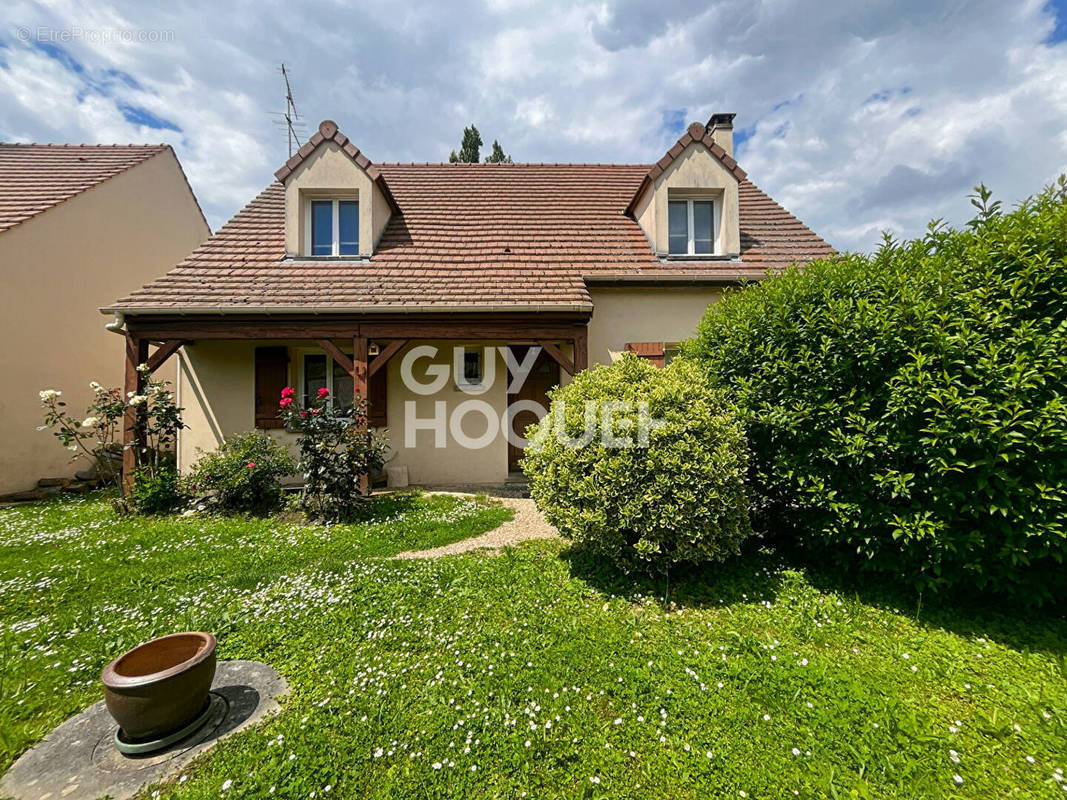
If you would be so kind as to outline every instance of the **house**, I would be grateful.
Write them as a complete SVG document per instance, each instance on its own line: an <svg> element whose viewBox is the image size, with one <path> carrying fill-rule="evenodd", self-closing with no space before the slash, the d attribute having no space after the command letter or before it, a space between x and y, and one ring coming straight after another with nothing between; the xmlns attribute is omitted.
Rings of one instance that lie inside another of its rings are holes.
<svg viewBox="0 0 1067 800"><path fill-rule="evenodd" d="M153 367L180 350L179 397L189 429L180 437L179 460L182 469L233 433L261 427L285 438L276 414L279 391L290 384L305 401L324 386L345 405L357 392L369 396L371 425L388 427L393 475L422 485L502 482L515 470L524 442L508 436L542 413L547 389L592 363L608 363L628 349L661 365L670 359L672 344L691 335L706 308L727 287L832 252L830 246L750 182L732 155L732 114L718 114L706 125L695 122L655 164L374 164L329 120L274 174L277 180L168 274L101 310L126 326L128 390L137 389L136 364L148 359L150 341L163 343L151 357ZM508 379L517 364L527 377L521 385Z"/></svg>
<svg viewBox="0 0 1067 800"><path fill-rule="evenodd" d="M94 308L161 275L211 234L172 148L166 145L69 145L0 143L0 335L5 343L0 353L5 386L0 398L0 495L32 489L39 478L70 477L78 467L50 432L36 430L43 420L39 391L48 388L61 389L72 413L81 413L93 397L90 380L116 386L122 384L121 341L103 329Z"/></svg>

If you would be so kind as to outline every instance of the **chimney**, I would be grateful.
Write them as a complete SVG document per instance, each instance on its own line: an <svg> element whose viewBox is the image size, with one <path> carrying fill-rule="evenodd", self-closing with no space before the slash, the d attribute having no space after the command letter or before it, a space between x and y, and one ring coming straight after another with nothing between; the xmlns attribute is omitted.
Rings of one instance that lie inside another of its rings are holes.
<svg viewBox="0 0 1067 800"><path fill-rule="evenodd" d="M733 157L733 120L736 115L735 113L713 113L706 126L707 131L711 134L713 140L723 148L727 154Z"/></svg>

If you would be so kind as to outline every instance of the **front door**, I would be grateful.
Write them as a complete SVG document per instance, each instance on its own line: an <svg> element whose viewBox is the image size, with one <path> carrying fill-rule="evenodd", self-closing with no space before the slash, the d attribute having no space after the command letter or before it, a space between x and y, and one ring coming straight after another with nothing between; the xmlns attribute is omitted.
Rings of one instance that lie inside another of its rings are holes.
<svg viewBox="0 0 1067 800"><path fill-rule="evenodd" d="M547 410L549 405L547 397L548 390L558 385L560 377L559 364L546 353L541 350L532 370L521 387L514 393L509 392L507 398L509 407L515 402L522 400L531 400ZM511 425L515 435L521 437L528 426L539 420L540 415L529 409L524 409L517 412L511 420ZM508 448L508 472L515 472L519 470L518 463L523 453L523 448L516 446L509 441ZM510 347L516 363L522 363L530 346L514 345Z"/></svg>

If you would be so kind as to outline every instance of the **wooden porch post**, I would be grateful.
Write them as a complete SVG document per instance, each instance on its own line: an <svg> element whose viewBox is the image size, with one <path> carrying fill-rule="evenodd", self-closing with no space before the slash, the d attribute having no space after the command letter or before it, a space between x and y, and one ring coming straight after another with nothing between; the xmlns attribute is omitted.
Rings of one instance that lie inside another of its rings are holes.
<svg viewBox="0 0 1067 800"><path fill-rule="evenodd" d="M354 385L354 403L358 407L361 401L367 400L368 382L368 340L367 336L355 335L353 339L352 373ZM365 472L361 477L360 484L361 492L366 496L370 491L370 485L369 474ZM369 429L366 416L363 425L363 432L369 436Z"/></svg>
<svg viewBox="0 0 1067 800"><path fill-rule="evenodd" d="M122 492L127 496L133 484L135 470L138 464L140 451L144 448L143 407L128 406L123 421ZM125 339L124 400L128 403L131 393L138 395L142 394L145 386L145 375L136 368L140 365L148 362L148 340L127 333Z"/></svg>
<svg viewBox="0 0 1067 800"><path fill-rule="evenodd" d="M588 368L588 330L585 326L578 329L573 342L573 364L575 374Z"/></svg>

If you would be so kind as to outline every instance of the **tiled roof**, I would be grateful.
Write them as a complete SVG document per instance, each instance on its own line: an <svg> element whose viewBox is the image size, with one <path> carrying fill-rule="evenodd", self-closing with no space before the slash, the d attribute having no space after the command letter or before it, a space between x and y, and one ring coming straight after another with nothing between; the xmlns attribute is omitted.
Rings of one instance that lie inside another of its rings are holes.
<svg viewBox="0 0 1067 800"><path fill-rule="evenodd" d="M167 149L168 145L73 145L0 143L0 233L111 178Z"/></svg>
<svg viewBox="0 0 1067 800"><path fill-rule="evenodd" d="M327 310L454 309L592 307L584 277L739 279L761 277L767 272L832 252L830 246L746 179L740 183L741 261L667 262L659 260L635 219L622 213L651 168L647 165L514 164L379 164L380 175L402 213L393 215L371 260L342 262L285 259L283 184L273 183L174 270L110 307L122 310Z"/></svg>

